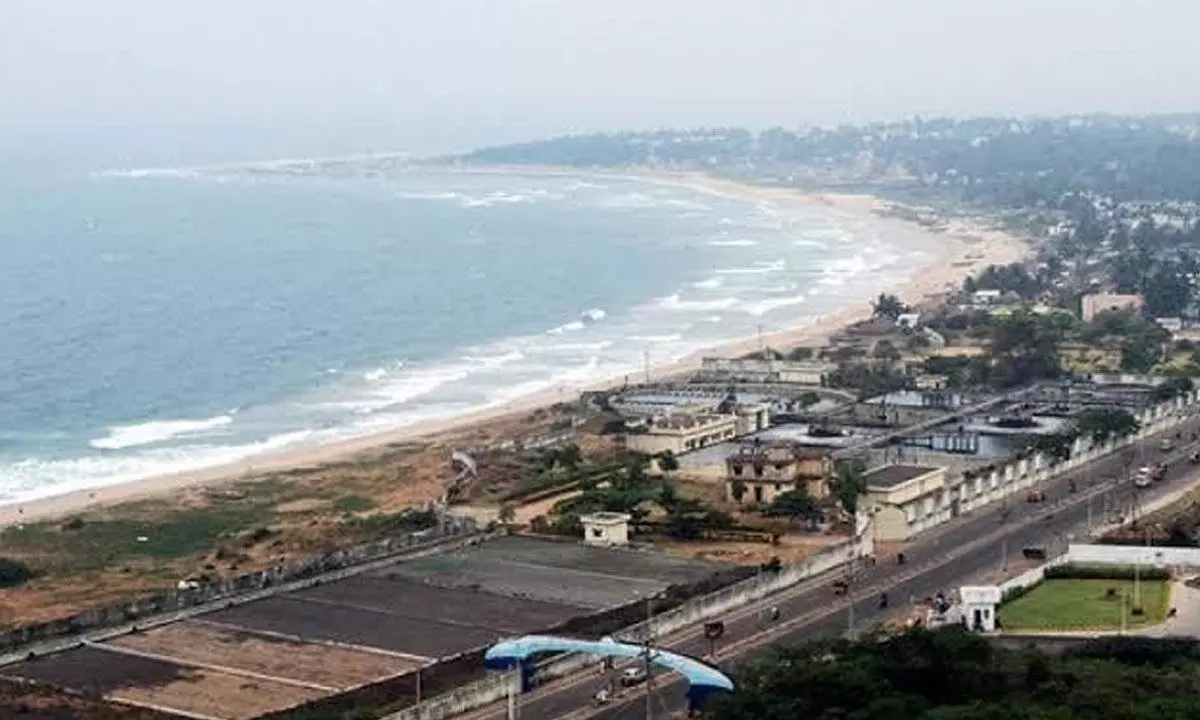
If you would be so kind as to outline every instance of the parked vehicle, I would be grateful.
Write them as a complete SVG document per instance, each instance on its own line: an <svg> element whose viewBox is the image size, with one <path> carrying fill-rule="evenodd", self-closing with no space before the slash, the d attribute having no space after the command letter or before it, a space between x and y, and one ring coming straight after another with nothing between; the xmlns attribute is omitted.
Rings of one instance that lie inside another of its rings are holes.
<svg viewBox="0 0 1200 720"><path fill-rule="evenodd" d="M1163 452L1168 452L1174 449L1174 441L1169 438L1164 438L1160 443L1160 450Z"/></svg>
<svg viewBox="0 0 1200 720"><path fill-rule="evenodd" d="M1027 495L1027 502L1034 503L1040 503L1045 501L1046 497L1044 491L1037 489L1029 491Z"/></svg>
<svg viewBox="0 0 1200 720"><path fill-rule="evenodd" d="M1192 453L1189 457L1189 463L1194 465L1196 464L1200 464L1200 450Z"/></svg>

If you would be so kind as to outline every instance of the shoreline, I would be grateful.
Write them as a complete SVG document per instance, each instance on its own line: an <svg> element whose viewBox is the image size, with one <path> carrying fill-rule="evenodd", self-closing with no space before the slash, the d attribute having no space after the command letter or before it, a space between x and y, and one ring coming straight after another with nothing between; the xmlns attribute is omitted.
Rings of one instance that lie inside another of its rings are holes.
<svg viewBox="0 0 1200 720"><path fill-rule="evenodd" d="M314 447L283 451L206 469L156 476L98 488L77 490L27 501L0 505L0 527L55 518L200 487L257 480L275 473L327 465L403 443L437 440L449 434L509 419L565 401L574 401L581 391L605 389L622 384L623 375L580 385L556 386L498 406ZM1023 258L1030 248L1027 242L1002 231L968 220L956 220L937 230L895 215L896 211L906 207L868 195L829 193L808 194L782 187L762 186L695 173L642 172L592 172L553 168L495 166L460 170L474 173L564 175L591 178L621 178L683 187L705 194L759 203L822 206L847 215L864 216L928 235L933 259L913 269L907 279L878 289L893 293L912 306L931 301L987 265L1009 263ZM871 316L868 296L810 322L763 335L762 342L781 348L817 344L843 328ZM736 357L757 350L760 340L750 337L691 354L675 362L651 367L651 378L659 380L674 378L696 370L705 356Z"/></svg>

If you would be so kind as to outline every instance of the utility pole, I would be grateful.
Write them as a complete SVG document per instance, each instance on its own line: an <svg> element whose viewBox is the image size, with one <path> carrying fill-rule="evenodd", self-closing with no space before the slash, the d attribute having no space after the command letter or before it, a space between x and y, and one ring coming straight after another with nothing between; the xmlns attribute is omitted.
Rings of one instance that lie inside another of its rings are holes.
<svg viewBox="0 0 1200 720"><path fill-rule="evenodd" d="M650 356L649 349L645 349L643 353L644 375L644 379L647 386L650 382Z"/></svg>
<svg viewBox="0 0 1200 720"><path fill-rule="evenodd" d="M847 631L848 639L853 640L854 636L855 621L854 610L854 583L856 579L855 574L855 558L851 558L849 565L849 569L846 595L848 603L847 608Z"/></svg>
<svg viewBox="0 0 1200 720"><path fill-rule="evenodd" d="M1003 536L1001 544L1001 561L1000 566L1001 572L1007 571L1008 545L1008 536Z"/></svg>
<svg viewBox="0 0 1200 720"><path fill-rule="evenodd" d="M756 327L758 349L760 353L764 350L763 336L763 327L760 323Z"/></svg>
<svg viewBox="0 0 1200 720"><path fill-rule="evenodd" d="M645 700L645 716L646 720L651 720L652 716L652 665L651 661L652 635L651 621L653 616L652 609L652 597L647 597L646 602L646 616L645 654L646 689Z"/></svg>

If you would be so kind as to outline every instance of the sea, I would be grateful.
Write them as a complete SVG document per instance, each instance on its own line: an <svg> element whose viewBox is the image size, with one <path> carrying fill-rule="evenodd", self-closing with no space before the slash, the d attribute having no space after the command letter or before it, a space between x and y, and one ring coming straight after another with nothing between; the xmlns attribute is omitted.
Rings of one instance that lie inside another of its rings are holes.
<svg viewBox="0 0 1200 720"><path fill-rule="evenodd" d="M290 172L288 162L142 167L116 163L35 163L26 158L0 166L0 504L218 466L455 417L549 390L566 395L605 379L640 378L646 365L661 365L734 341L795 326L866 300L935 256L930 237L906 225L824 207L721 196L681 183L596 174L551 175L423 170Z"/></svg>

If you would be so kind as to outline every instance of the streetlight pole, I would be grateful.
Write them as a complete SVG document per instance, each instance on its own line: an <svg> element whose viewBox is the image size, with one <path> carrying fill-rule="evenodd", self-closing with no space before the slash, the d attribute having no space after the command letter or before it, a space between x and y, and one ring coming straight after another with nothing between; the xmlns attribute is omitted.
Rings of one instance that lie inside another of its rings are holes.
<svg viewBox="0 0 1200 720"><path fill-rule="evenodd" d="M653 616L652 609L653 597L647 597L646 602L646 615L645 654L646 689L645 698L645 716L646 720L651 720L652 716L652 665L651 661L652 633L651 621Z"/></svg>

